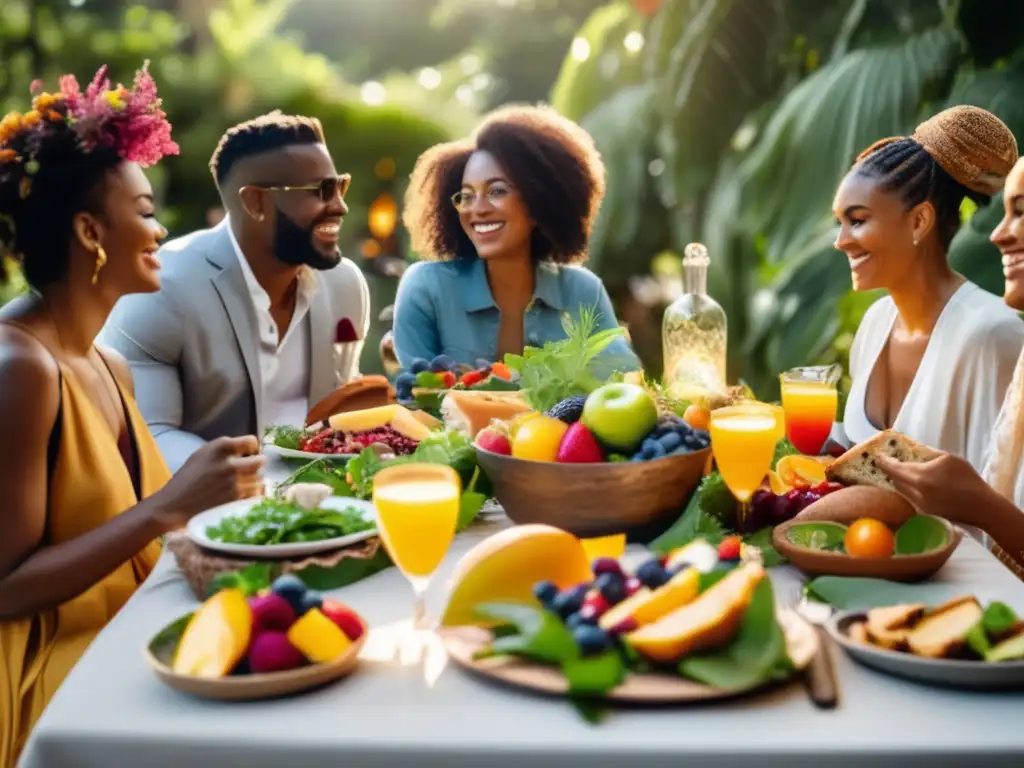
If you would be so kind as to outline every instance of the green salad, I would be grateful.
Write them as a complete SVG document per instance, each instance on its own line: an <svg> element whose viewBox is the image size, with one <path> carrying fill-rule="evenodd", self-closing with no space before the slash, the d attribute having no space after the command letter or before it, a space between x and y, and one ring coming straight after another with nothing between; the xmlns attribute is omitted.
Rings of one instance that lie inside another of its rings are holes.
<svg viewBox="0 0 1024 768"><path fill-rule="evenodd" d="M350 506L340 511L322 508L307 509L296 504L278 499L266 499L252 508L245 514L225 517L216 525L206 527L206 534L211 540L225 543L255 545L268 545L320 541L344 536L376 528L374 522L365 519L360 509Z"/></svg>

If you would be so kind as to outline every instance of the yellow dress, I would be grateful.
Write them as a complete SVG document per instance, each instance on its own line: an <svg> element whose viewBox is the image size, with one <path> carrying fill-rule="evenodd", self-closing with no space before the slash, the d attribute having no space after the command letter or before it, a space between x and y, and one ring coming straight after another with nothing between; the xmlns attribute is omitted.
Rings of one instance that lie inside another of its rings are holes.
<svg viewBox="0 0 1024 768"><path fill-rule="evenodd" d="M151 571L160 555L160 544L156 540L87 591L60 606L25 619L0 623L0 766L12 768L43 709L93 639L126 602ZM61 544L100 526L138 503L134 483L108 424L67 367L61 364L60 441L49 482L48 513L45 540L48 544ZM141 492L144 498L161 489L171 475L132 397L119 385L130 432L134 439Z"/></svg>

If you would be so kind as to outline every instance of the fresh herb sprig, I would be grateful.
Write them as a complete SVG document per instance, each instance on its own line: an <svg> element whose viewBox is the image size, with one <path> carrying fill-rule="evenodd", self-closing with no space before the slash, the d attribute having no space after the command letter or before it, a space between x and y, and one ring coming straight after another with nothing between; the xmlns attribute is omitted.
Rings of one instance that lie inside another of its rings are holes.
<svg viewBox="0 0 1024 768"><path fill-rule="evenodd" d="M633 358L601 360L601 366L596 365L598 356L617 338L625 333L619 326L595 333L599 316L596 308L581 306L577 323L568 314L562 319L566 339L547 343L542 348L526 347L521 355L506 354L505 364L520 375L520 383L528 404L536 411L544 412L569 396L588 394L617 375L601 376L599 369L621 365L623 369L635 366Z"/></svg>
<svg viewBox="0 0 1024 768"><path fill-rule="evenodd" d="M376 524L366 519L358 508L350 507L340 511L331 509L319 508L310 510L293 503L275 498L267 498L244 514L224 517L218 524L207 527L206 534L212 540L227 543L254 545L268 545L326 540L372 529Z"/></svg>
<svg viewBox="0 0 1024 768"><path fill-rule="evenodd" d="M272 444L280 448L295 450L299 450L299 444L300 440L305 434L303 429L288 425L270 425L265 430L265 437L269 438Z"/></svg>

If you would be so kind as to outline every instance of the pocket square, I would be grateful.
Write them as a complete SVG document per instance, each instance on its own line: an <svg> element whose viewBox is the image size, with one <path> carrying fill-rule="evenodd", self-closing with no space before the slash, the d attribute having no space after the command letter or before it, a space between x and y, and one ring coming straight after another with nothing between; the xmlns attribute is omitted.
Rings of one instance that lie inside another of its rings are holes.
<svg viewBox="0 0 1024 768"><path fill-rule="evenodd" d="M334 343L339 344L358 341L359 339L352 321L348 317L343 317L336 324Z"/></svg>

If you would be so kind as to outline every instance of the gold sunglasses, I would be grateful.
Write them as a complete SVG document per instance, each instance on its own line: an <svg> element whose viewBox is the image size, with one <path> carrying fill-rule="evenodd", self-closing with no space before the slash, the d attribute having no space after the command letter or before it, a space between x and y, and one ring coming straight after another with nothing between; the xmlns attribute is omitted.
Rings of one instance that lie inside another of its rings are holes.
<svg viewBox="0 0 1024 768"><path fill-rule="evenodd" d="M351 175L343 174L335 178L327 178L316 184L288 186L256 185L248 185L266 191L281 191L285 192L296 191L311 191L316 192L318 199L325 203L329 202L339 195L344 199L351 185Z"/></svg>

